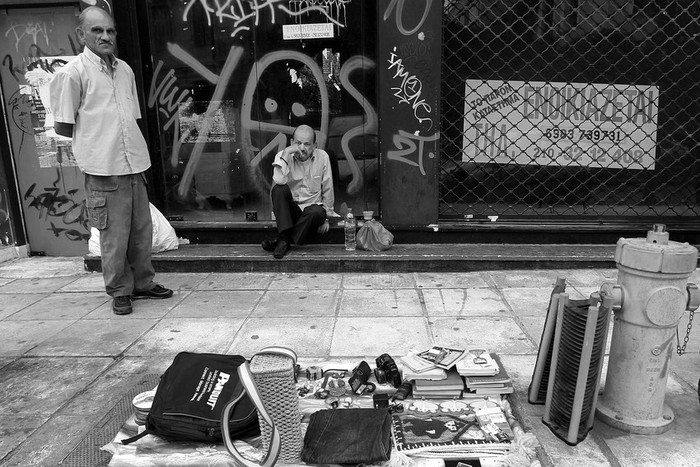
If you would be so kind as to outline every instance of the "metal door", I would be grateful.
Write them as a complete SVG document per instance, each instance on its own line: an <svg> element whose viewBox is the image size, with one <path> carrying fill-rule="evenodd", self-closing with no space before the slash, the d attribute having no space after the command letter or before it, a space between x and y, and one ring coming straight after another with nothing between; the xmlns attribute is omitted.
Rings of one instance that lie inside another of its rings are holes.
<svg viewBox="0 0 700 467"><path fill-rule="evenodd" d="M48 99L48 82L55 71L79 51L75 30L79 9L75 6L45 8L11 8L0 10L0 52L1 62L0 79L4 117L7 123L14 168L22 206L29 247L32 254L43 254L53 256L78 256L87 253L88 226L82 173L78 169L72 154L70 140L55 135Z"/></svg>

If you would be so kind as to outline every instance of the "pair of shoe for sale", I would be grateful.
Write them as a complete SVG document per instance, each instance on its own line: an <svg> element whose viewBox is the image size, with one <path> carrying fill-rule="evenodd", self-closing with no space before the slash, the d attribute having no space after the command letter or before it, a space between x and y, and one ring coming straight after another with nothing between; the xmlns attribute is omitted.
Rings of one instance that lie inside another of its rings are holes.
<svg viewBox="0 0 700 467"><path fill-rule="evenodd" d="M132 304L132 299L165 299L170 297L174 294L172 290L157 284L152 289L145 291L136 291L130 296L117 296L113 298L113 312L118 315L124 315L129 314L133 311Z"/></svg>
<svg viewBox="0 0 700 467"><path fill-rule="evenodd" d="M274 258L279 259L283 258L290 249L290 243L283 239L276 238L274 239L268 239L263 241L261 245L264 250L269 252L273 252Z"/></svg>

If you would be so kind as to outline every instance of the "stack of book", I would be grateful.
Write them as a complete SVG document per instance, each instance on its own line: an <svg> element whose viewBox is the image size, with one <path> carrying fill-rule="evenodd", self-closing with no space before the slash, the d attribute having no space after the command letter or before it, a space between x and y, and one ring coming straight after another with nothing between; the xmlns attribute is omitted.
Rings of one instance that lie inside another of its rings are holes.
<svg viewBox="0 0 700 467"><path fill-rule="evenodd" d="M461 377L454 368L447 370L442 370L446 375L445 379L437 380L423 379L419 378L412 381L412 390L414 398L431 398L448 399L461 398L464 387L464 382Z"/></svg>
<svg viewBox="0 0 700 467"><path fill-rule="evenodd" d="M460 398L464 389L464 381L454 367L457 362L465 355L465 350L457 348L438 345L433 345L429 349L419 352L409 354L400 358L403 365L403 379L412 382L412 393L415 398L428 398L451 399Z"/></svg>
<svg viewBox="0 0 700 467"><path fill-rule="evenodd" d="M470 355L458 362L456 368L460 375L464 377L466 389L464 394L483 396L509 394L513 392L513 388L512 381L505 370L497 354L484 352L477 357L470 358Z"/></svg>

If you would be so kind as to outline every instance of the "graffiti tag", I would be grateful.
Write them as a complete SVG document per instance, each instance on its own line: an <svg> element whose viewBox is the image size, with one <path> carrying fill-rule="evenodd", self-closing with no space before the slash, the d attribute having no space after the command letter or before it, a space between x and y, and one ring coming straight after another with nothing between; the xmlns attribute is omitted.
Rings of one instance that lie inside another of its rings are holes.
<svg viewBox="0 0 700 467"><path fill-rule="evenodd" d="M73 196L80 190L72 188L63 194L59 185L62 179L60 170L56 168L57 177L50 187L45 187L43 192L34 194L37 183L32 184L23 195L25 200L31 199L29 207L39 211L39 219L59 219L66 225L75 225L76 228L65 228L56 226L54 222L50 220L50 230L57 238L61 235L72 241L86 241L90 238L87 209L85 201L77 202ZM77 230L82 226L83 230Z"/></svg>
<svg viewBox="0 0 700 467"><path fill-rule="evenodd" d="M439 140L439 131L430 136L422 136L410 133L400 129L398 134L393 136L392 140L396 149L387 152L387 159L401 162L419 168L421 174L426 175L423 162L424 161L425 143ZM410 159L405 156L417 153L417 160L415 161ZM428 152L428 157L432 159L436 156L434 152Z"/></svg>
<svg viewBox="0 0 700 467"><path fill-rule="evenodd" d="M287 1L279 0L250 0L246 2L228 0L224 1L218 0L188 0L183 12L182 21L188 22L190 12L195 5L200 5L207 18L207 25L212 26L212 16L221 24L231 22L234 28L230 35L233 37L242 32L250 30L249 22L257 26L260 21L260 11L269 9L272 24L276 24L276 9L292 17L315 12L322 14L330 22L340 27L345 26L328 12L330 6L324 6L317 3L301 6L297 2L297 8L292 10L283 5Z"/></svg>
<svg viewBox="0 0 700 467"><path fill-rule="evenodd" d="M48 30L45 24L40 22L34 22L36 23L16 24L9 27L5 34L5 37L14 36L15 42L15 48L19 53L19 45L22 39L26 37L31 36L33 44L37 44L39 36L41 35L47 46L49 45Z"/></svg>
<svg viewBox="0 0 700 467"><path fill-rule="evenodd" d="M409 30L403 25L403 9L406 0L392 0L383 15L383 20L386 21L390 16L393 9L396 8L395 17L396 26L399 31L402 34L406 36L410 36L420 29L429 14L432 0L425 0L424 10L421 18L415 27ZM411 0L412 2L416 2L418 0Z"/></svg>
<svg viewBox="0 0 700 467"><path fill-rule="evenodd" d="M408 72L405 68L401 59L395 54L396 50L395 47L388 61L389 65L388 70L396 70L392 78L400 80L400 85L390 88L394 92L394 96L398 98L400 103L406 103L412 107L414 116L420 124L428 121L431 129L433 124L432 118L423 115L432 113L432 108L422 96L423 84L421 80L415 75Z"/></svg>

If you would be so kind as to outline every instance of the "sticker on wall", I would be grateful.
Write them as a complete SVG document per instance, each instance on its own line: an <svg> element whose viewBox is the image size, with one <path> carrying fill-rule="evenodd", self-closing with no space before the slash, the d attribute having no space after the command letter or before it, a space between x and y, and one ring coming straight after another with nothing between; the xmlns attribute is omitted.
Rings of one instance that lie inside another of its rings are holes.
<svg viewBox="0 0 700 467"><path fill-rule="evenodd" d="M31 124L37 149L37 154L39 161L39 166L44 168L64 166L77 166L72 150L71 138L64 137L55 133L53 116L50 106L50 97L49 84L55 72L73 58L73 56L37 58L28 64L25 78L28 84L19 86L19 92L30 105Z"/></svg>
<svg viewBox="0 0 700 467"><path fill-rule="evenodd" d="M239 119L238 114L238 110L234 105L233 101L228 100L226 101L221 101L209 124L207 134L201 134L201 129L204 125L204 119L209 103L200 101L189 101L180 104L178 112L179 118L180 142L185 143L206 142L237 142L236 123Z"/></svg>
<svg viewBox="0 0 700 467"><path fill-rule="evenodd" d="M296 24L284 25L282 26L283 40L302 40L307 39L330 38L334 38L334 28L332 23L312 23L310 24Z"/></svg>

